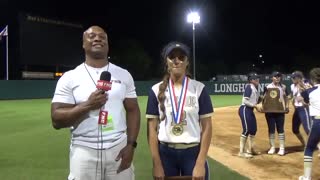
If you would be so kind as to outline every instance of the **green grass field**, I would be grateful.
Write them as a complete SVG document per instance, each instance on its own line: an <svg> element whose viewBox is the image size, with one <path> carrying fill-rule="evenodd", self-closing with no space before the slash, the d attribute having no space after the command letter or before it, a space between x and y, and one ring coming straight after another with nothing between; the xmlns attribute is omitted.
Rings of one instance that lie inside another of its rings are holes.
<svg viewBox="0 0 320 180"><path fill-rule="evenodd" d="M0 180L65 180L68 174L68 159L70 134L68 129L58 130L54 130L51 125L50 112L50 99L39 99L35 100L20 100L0 101ZM152 165L146 137L146 127L145 110L147 98L144 96L139 96L139 102L142 118L141 129L138 140L138 147L136 150L134 160L136 180L152 180ZM209 159L211 174L211 179L235 179L239 180L248 178L243 177L213 160ZM220 107L224 106L237 105L241 100L240 96L213 96L211 97L215 107Z"/></svg>

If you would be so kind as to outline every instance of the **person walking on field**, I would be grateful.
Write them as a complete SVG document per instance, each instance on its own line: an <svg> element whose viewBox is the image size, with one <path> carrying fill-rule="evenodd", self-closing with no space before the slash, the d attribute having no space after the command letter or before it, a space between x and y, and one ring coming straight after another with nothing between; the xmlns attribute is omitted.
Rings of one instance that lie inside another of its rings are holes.
<svg viewBox="0 0 320 180"><path fill-rule="evenodd" d="M306 91L302 92L302 96L305 103L309 104L309 114L311 118L312 122L312 126L309 135L304 153L304 175L299 177L299 180L311 180L312 178L313 153L315 150L317 146L320 141L320 68L315 68L310 71L310 78L313 85L313 87L306 90Z"/></svg>
<svg viewBox="0 0 320 180"><path fill-rule="evenodd" d="M303 127L306 134L308 135L310 131L311 127L311 125L309 115L309 110L308 105L304 103L301 94L303 91L307 90L307 86L305 85L303 81L304 77L302 72L300 71L296 71L291 74L291 77L293 84L291 84L291 93L294 109L295 109L293 114L292 123L292 130L301 143L304 148L305 145L305 141L299 130L301 123Z"/></svg>
<svg viewBox="0 0 320 180"><path fill-rule="evenodd" d="M260 110L257 105L259 101L260 94L258 90L259 82L259 77L257 73L253 72L248 74L248 80L249 84L246 85L242 100L242 103L239 109L238 113L240 117L243 131L240 137L240 148L238 156L241 157L248 158L252 158L254 154L255 155L260 154L254 150L254 138L256 134L257 130L257 125L256 118L254 112L254 108L261 112L261 108ZM245 148L247 143L247 139L249 140L248 143L248 148L246 152L245 153Z"/></svg>

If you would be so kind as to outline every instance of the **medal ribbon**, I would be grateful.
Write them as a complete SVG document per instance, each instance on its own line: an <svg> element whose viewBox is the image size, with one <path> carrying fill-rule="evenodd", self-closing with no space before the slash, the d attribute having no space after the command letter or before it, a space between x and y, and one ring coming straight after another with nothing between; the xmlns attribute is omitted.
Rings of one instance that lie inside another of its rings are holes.
<svg viewBox="0 0 320 180"><path fill-rule="evenodd" d="M174 84L171 78L169 81L169 93L171 102L173 117L176 124L179 124L181 121L184 107L187 91L188 85L188 81L189 79L185 76L182 83L182 86L179 98L179 100L177 103L177 99L174 88Z"/></svg>

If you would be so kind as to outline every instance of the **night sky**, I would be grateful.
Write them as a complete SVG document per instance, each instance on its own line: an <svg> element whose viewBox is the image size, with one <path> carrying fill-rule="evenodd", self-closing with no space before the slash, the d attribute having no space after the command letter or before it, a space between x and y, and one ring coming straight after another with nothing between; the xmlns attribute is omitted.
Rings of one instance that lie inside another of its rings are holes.
<svg viewBox="0 0 320 180"><path fill-rule="evenodd" d="M200 24L196 26L196 47L197 63L211 66L218 73L240 73L238 66L250 66L254 63L260 72L276 69L287 72L297 69L307 70L311 67L319 65L320 52L320 12L317 4L305 1L283 0L249 0L245 1L235 0L176 0L146 1L87 1L83 4L79 1L70 1L52 0L44 1L34 0L19 2L15 0L11 0L9 4L1 5L0 27L15 22L18 12L25 12L47 17L73 22L81 23L87 26L96 24L105 28L109 35L110 51L112 55L112 44L120 39L133 38L142 44L146 52L152 59L155 65L159 64L161 48L170 41L176 40L181 41L192 47L192 26L186 22L186 14L192 10L197 10L202 18ZM226 72L219 72L219 68L214 68L215 64L222 64L229 67ZM246 75L248 68L242 73ZM259 54L264 55L259 60Z"/></svg>

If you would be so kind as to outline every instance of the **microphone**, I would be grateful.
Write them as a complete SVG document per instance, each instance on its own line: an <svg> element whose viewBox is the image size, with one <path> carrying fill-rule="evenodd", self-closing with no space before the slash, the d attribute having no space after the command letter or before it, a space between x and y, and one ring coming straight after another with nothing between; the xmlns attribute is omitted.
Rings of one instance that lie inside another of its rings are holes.
<svg viewBox="0 0 320 180"><path fill-rule="evenodd" d="M103 90L103 92L111 90L112 85L111 78L111 73L107 71L103 71L100 76L100 80L98 80L97 85L96 84L97 89ZM104 110L104 106L102 106L99 113L99 117L98 124L102 125L106 125L108 120L108 111Z"/></svg>
<svg viewBox="0 0 320 180"><path fill-rule="evenodd" d="M107 91L111 90L112 84L110 81L111 79L111 73L107 71L103 71L100 76L100 80L98 80L97 85L96 87L98 87L96 88L104 91Z"/></svg>

